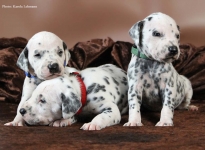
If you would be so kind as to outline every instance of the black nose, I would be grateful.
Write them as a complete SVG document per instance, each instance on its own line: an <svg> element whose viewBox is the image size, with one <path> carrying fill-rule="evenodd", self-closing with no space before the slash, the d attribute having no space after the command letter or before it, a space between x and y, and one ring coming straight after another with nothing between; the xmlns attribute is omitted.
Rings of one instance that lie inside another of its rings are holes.
<svg viewBox="0 0 205 150"><path fill-rule="evenodd" d="M23 108L22 108L18 111L20 112L22 116L26 113L26 110Z"/></svg>
<svg viewBox="0 0 205 150"><path fill-rule="evenodd" d="M53 65L49 64L48 66L50 73L55 73L59 72L59 65L56 63L51 64Z"/></svg>
<svg viewBox="0 0 205 150"><path fill-rule="evenodd" d="M176 55L178 53L178 49L177 46L172 46L168 47L168 49L171 55Z"/></svg>

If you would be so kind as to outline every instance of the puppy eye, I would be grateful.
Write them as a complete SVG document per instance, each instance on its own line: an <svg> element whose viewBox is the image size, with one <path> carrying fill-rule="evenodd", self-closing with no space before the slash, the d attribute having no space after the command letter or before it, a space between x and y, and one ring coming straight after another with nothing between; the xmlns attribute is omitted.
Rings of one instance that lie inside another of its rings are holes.
<svg viewBox="0 0 205 150"><path fill-rule="evenodd" d="M58 51L58 55L60 55L60 57L63 53L63 51Z"/></svg>
<svg viewBox="0 0 205 150"><path fill-rule="evenodd" d="M154 31L153 34L153 36L157 37L161 37L161 35L158 31Z"/></svg>
<svg viewBox="0 0 205 150"><path fill-rule="evenodd" d="M37 57L40 57L41 55L38 53L33 56Z"/></svg>
<svg viewBox="0 0 205 150"><path fill-rule="evenodd" d="M41 99L40 101L41 103L45 103L47 102L43 99Z"/></svg>
<svg viewBox="0 0 205 150"><path fill-rule="evenodd" d="M180 35L179 37L179 33L178 35L177 33L176 38L179 39Z"/></svg>

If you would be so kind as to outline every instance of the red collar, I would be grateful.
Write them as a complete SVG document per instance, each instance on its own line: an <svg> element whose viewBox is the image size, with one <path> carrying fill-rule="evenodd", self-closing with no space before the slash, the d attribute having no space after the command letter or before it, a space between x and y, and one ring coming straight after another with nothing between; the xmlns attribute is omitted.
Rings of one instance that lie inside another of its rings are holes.
<svg viewBox="0 0 205 150"><path fill-rule="evenodd" d="M81 92L81 100L82 106L81 107L76 114L77 114L77 115L81 113L82 111L83 106L85 106L86 102L87 95L86 92L86 88L84 83L82 79L80 74L77 72L72 72L71 75L75 75L77 79L80 84Z"/></svg>

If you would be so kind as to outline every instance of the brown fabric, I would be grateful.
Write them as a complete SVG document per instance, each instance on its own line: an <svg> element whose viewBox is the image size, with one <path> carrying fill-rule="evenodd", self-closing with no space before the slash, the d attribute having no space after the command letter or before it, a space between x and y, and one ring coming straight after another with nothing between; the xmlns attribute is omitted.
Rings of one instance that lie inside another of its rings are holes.
<svg viewBox="0 0 205 150"><path fill-rule="evenodd" d="M68 66L74 67L80 70L89 67L94 67L105 64L109 63L114 64L126 71L131 58L130 50L132 46L132 43L120 41L115 42L109 37L105 39L96 39L90 40L86 42L81 42L77 43L74 47L70 49L71 56L71 60L69 61ZM20 53L27 43L26 39L18 37L18 38L7 39L5 38L0 39L0 98L5 97L7 102L19 102L20 100L23 83L23 80L25 76L22 70L19 69L16 65L16 61ZM204 77L205 70L205 47L196 48L196 47L190 44L180 45L181 54L179 59L173 63L176 69L180 74L184 75L189 78L192 83L194 92L193 99L205 100L205 75Z"/></svg>
<svg viewBox="0 0 205 150"><path fill-rule="evenodd" d="M0 97L3 97L7 98L5 100L9 102L19 102L21 97L22 85L23 85L24 77L25 77L23 71L16 66L16 62L18 57L22 50L22 48L24 48L27 42L27 40L23 38L15 38L9 39L3 38L1 39L0 40Z"/></svg>
<svg viewBox="0 0 205 150"><path fill-rule="evenodd" d="M88 67L94 67L109 63L114 64L127 71L127 67L129 63L131 56L130 49L132 45L131 43L127 42L115 42L110 38L109 37L105 39L95 39L85 42L80 42L75 45L72 49L70 49L71 56L71 60L69 61L68 66L74 67L80 70L81 70Z"/></svg>
<svg viewBox="0 0 205 150"><path fill-rule="evenodd" d="M145 125L141 127L123 127L123 124L128 121L128 115L123 115L120 124L105 128L99 131L85 131L79 129L83 124L91 121L89 117L81 118L78 122L71 125L71 126L60 128L45 126L13 127L7 127L3 125L12 120L16 114L17 104L5 103L0 103L0 149L3 150L41 150L77 150L95 150L144 150L204 150L205 146L205 105L204 101L193 101L193 105L199 106L199 110L195 112L183 110L175 110L173 119L174 123L174 127L157 127L153 126L160 120L160 112L141 112L142 118L142 123Z"/></svg>

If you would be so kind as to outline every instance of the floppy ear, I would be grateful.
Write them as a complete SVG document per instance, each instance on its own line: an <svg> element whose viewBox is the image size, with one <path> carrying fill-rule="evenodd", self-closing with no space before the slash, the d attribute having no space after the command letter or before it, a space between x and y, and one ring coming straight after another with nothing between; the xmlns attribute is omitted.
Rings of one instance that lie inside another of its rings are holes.
<svg viewBox="0 0 205 150"><path fill-rule="evenodd" d="M25 47L19 56L17 61L17 65L18 67L26 72L29 72L29 66L28 55L28 51L27 47Z"/></svg>
<svg viewBox="0 0 205 150"><path fill-rule="evenodd" d="M79 109L80 109L82 105L80 99L80 97L76 94L72 92L71 91L67 97L64 93L61 93L62 107L62 115L64 119L66 119L70 118L76 114Z"/></svg>
<svg viewBox="0 0 205 150"><path fill-rule="evenodd" d="M180 27L181 26L177 25L178 30L180 31Z"/></svg>
<svg viewBox="0 0 205 150"><path fill-rule="evenodd" d="M141 48L142 44L142 40L143 36L142 32L144 24L144 21L140 21L136 23L131 27L130 31L129 29L129 34L131 37L135 42L136 46L139 45Z"/></svg>
<svg viewBox="0 0 205 150"><path fill-rule="evenodd" d="M63 41L63 46L65 53L65 65L64 63L65 67L67 65L70 58L70 54L68 50L67 46Z"/></svg>

